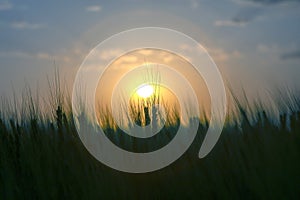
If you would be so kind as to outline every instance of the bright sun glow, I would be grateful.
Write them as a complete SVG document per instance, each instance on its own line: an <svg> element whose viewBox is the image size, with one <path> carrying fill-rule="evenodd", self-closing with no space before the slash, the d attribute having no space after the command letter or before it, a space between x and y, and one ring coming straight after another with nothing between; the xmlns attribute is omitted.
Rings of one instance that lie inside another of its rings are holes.
<svg viewBox="0 0 300 200"><path fill-rule="evenodd" d="M147 84L148 85L144 85L138 88L137 92L138 96L142 97L143 98L147 98L151 96L154 92L154 90L152 86Z"/></svg>

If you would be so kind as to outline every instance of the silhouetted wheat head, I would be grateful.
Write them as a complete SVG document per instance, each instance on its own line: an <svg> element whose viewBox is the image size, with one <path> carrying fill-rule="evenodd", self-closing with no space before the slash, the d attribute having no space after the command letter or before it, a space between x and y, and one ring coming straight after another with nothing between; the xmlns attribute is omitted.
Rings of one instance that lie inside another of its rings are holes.
<svg viewBox="0 0 300 200"><path fill-rule="evenodd" d="M61 82L58 71L53 81L49 80L49 97L43 99L38 92L34 93L27 86L20 98L15 94L12 99L1 97L0 126L0 199L49 199L66 198L70 199L97 198L141 198L145 199L162 198L251 198L282 198L295 199L299 198L300 174L300 100L298 94L294 92L281 90L269 105L264 101L249 102L245 94L243 98L239 98L231 92L230 98L231 108L228 113L226 123L220 139L215 148L206 158L199 160L197 154L210 120L200 121L199 131L193 144L183 157L170 166L155 173L140 175L131 175L117 172L99 163L87 152L78 138L72 116L70 97ZM101 111L99 118L100 124L106 131L109 138L125 149L140 152L148 151L151 146L156 148L172 139L172 129L176 130L180 119L178 110L169 107L165 104L168 121L165 132L149 143L125 138L113 120L109 109ZM129 119L141 126L148 125L157 113L152 113L151 107L155 104L163 105L163 100L156 96L148 102L137 101L130 103Z"/></svg>

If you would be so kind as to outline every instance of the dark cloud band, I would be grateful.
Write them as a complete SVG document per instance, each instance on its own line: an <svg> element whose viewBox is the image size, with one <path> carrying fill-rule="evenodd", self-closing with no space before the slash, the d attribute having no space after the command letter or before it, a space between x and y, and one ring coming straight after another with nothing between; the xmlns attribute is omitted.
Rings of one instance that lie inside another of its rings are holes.
<svg viewBox="0 0 300 200"><path fill-rule="evenodd" d="M300 0L245 0L248 1L252 1L252 2L261 4L266 5L270 5L279 3L288 2L300 2Z"/></svg>

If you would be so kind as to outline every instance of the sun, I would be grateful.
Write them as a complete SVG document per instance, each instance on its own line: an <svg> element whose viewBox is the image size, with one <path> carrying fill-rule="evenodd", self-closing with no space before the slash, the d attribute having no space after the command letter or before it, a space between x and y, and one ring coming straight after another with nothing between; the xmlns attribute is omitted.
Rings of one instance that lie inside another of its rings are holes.
<svg viewBox="0 0 300 200"><path fill-rule="evenodd" d="M150 85L148 84L147 84L140 86L137 90L137 92L136 92L139 97L146 98L151 97L149 96L153 95L154 91L153 87Z"/></svg>

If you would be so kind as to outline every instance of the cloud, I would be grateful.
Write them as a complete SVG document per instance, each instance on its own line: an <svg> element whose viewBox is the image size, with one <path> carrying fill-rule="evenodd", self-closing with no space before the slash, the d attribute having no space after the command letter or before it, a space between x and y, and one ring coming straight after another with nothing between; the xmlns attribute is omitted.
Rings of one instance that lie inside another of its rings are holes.
<svg viewBox="0 0 300 200"><path fill-rule="evenodd" d="M233 22L239 23L243 23L245 24L249 22L254 20L262 11L262 9L257 7L250 7L252 8L248 8L240 10L232 19Z"/></svg>
<svg viewBox="0 0 300 200"><path fill-rule="evenodd" d="M293 2L300 3L300 0L231 0L234 2L242 6L242 9L234 16L229 20L219 20L215 22L216 27L217 26L244 26L250 22L256 20L263 12L266 8L264 7L277 4L284 3Z"/></svg>
<svg viewBox="0 0 300 200"><path fill-rule="evenodd" d="M246 7L248 8L241 9L232 19L228 20L219 20L215 22L215 26L244 26L248 23L256 19L257 16L262 12L262 8L258 7Z"/></svg>
<svg viewBox="0 0 300 200"><path fill-rule="evenodd" d="M279 45L273 44L272 45L258 44L256 48L259 53L272 53L272 54L276 53L276 54L280 52L283 49L278 46Z"/></svg>
<svg viewBox="0 0 300 200"><path fill-rule="evenodd" d="M174 56L172 55L167 55L169 56L164 56L163 59L164 62L170 64L168 63L172 63L170 62L174 60Z"/></svg>
<svg viewBox="0 0 300 200"><path fill-rule="evenodd" d="M269 45L259 44L257 47L257 52L265 57L269 55L280 59L283 60L291 60L300 59L300 48L296 46L292 45L293 46L288 46L284 47L276 45L277 44Z"/></svg>
<svg viewBox="0 0 300 200"><path fill-rule="evenodd" d="M238 22L230 20L218 20L216 21L215 21L214 25L217 26L228 26L226 27L235 26L244 26L247 24L243 22Z"/></svg>
<svg viewBox="0 0 300 200"><path fill-rule="evenodd" d="M7 2L0 2L0 11L11 10L13 8L13 4L10 4L12 3L5 1Z"/></svg>
<svg viewBox="0 0 300 200"><path fill-rule="evenodd" d="M50 54L43 52L32 53L28 52L20 51L9 51L11 52L5 51L0 51L0 57L9 57L18 58L33 59L37 59L50 60L54 58L55 57L50 55Z"/></svg>
<svg viewBox="0 0 300 200"><path fill-rule="evenodd" d="M17 51L0 51L0 57L8 58L7 57L14 59L21 59L38 60L53 61L57 61L63 63L69 63L74 59L74 55L66 55L64 54L56 55L44 52L35 52Z"/></svg>
<svg viewBox="0 0 300 200"><path fill-rule="evenodd" d="M153 50L149 49L144 49L140 50L137 52L145 56L149 56L153 54Z"/></svg>
<svg viewBox="0 0 300 200"><path fill-rule="evenodd" d="M135 63L138 59L136 56L132 55L125 55L121 57L116 61L117 64L124 63Z"/></svg>
<svg viewBox="0 0 300 200"><path fill-rule="evenodd" d="M100 58L104 60L111 60L111 59L119 57L123 52L121 49L112 49L108 50L100 52Z"/></svg>
<svg viewBox="0 0 300 200"><path fill-rule="evenodd" d="M38 53L34 55L36 58L49 60L49 59L53 59L53 58L50 54L41 52L39 53Z"/></svg>
<svg viewBox="0 0 300 200"><path fill-rule="evenodd" d="M271 5L280 3L291 2L300 2L300 0L245 0L247 3L247 1L250 2L263 5Z"/></svg>
<svg viewBox="0 0 300 200"><path fill-rule="evenodd" d="M226 61L228 60L230 55L227 53L222 49L208 49L208 51L211 56L214 60L222 61Z"/></svg>
<svg viewBox="0 0 300 200"><path fill-rule="evenodd" d="M235 58L239 58L241 57L241 53L240 52L236 50L231 52L226 52L225 50L218 48L210 48L212 49L208 49L208 52L213 59L218 62L224 62L229 60L230 59Z"/></svg>
<svg viewBox="0 0 300 200"><path fill-rule="evenodd" d="M197 45L193 46L192 46L188 44L181 44L180 47L180 49L191 52L196 51L200 51L198 50L202 51L202 48Z"/></svg>
<svg viewBox="0 0 300 200"><path fill-rule="evenodd" d="M98 12L102 10L102 7L98 5L94 5L86 7L86 11L89 12Z"/></svg>
<svg viewBox="0 0 300 200"><path fill-rule="evenodd" d="M283 60L296 59L300 59L300 49L297 49L299 50L292 51L285 53L284 53L279 57Z"/></svg>
<svg viewBox="0 0 300 200"><path fill-rule="evenodd" d="M193 9L197 9L199 6L199 2L196 0L191 0L190 2L192 10Z"/></svg>
<svg viewBox="0 0 300 200"><path fill-rule="evenodd" d="M39 24L31 23L23 21L19 21L21 22L15 22L11 23L11 27L14 29L25 30L33 30L40 29L46 27L42 24Z"/></svg>
<svg viewBox="0 0 300 200"><path fill-rule="evenodd" d="M227 61L230 59L234 58L236 59L242 57L242 53L237 50L231 51L227 51L223 49L219 48L207 48L207 47L205 48L208 53L215 61L222 62ZM193 52L197 51L199 52L203 52L203 49L198 46L191 46L184 44L183 43L180 48L187 51ZM190 60L189 58L188 60Z"/></svg>

